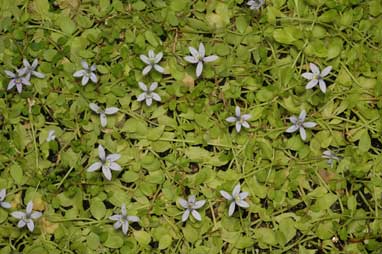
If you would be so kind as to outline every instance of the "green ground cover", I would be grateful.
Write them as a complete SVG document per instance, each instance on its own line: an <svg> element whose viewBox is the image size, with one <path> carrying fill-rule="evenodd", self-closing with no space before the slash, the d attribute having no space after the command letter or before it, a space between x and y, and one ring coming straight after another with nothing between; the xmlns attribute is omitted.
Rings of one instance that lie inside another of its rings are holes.
<svg viewBox="0 0 382 254"><path fill-rule="evenodd" d="M325 253L381 253L382 245L382 117L382 1L375 0L268 0L258 9L255 1L229 0L0 0L0 254L11 253L41 254L50 253L297 253L302 254Z"/></svg>

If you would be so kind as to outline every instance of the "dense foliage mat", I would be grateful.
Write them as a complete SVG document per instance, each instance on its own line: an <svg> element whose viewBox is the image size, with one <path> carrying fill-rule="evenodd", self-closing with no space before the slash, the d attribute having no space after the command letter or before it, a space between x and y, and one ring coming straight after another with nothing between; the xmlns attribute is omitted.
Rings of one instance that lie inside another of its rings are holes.
<svg viewBox="0 0 382 254"><path fill-rule="evenodd" d="M244 0L51 0L2 0L0 4L0 190L0 253L272 253L381 253L382 245L382 119L382 4L380 0L268 0L259 8L253 8ZM325 81L325 87L318 80Z"/></svg>

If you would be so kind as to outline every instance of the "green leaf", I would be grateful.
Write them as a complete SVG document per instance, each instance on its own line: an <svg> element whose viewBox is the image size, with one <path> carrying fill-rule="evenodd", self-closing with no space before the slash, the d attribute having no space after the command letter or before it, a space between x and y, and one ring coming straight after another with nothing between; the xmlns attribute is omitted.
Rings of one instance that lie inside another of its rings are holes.
<svg viewBox="0 0 382 254"><path fill-rule="evenodd" d="M11 176L17 185L20 185L24 183L25 182L23 178L23 169L18 165L20 164L15 163L11 165L9 169L10 171Z"/></svg>
<svg viewBox="0 0 382 254"><path fill-rule="evenodd" d="M102 219L105 216L106 212L106 208L103 202L97 198L95 198L90 201L90 211L93 217L97 219L98 220Z"/></svg>
<svg viewBox="0 0 382 254"><path fill-rule="evenodd" d="M73 34L76 30L76 24L70 19L66 16L62 15L59 15L56 21L61 30L65 33L71 35L69 34Z"/></svg>
<svg viewBox="0 0 382 254"><path fill-rule="evenodd" d="M302 38L302 34L301 33L297 28L293 27L284 27L286 28L276 29L274 30L273 35L274 38L277 42L287 44L292 44L299 39Z"/></svg>
<svg viewBox="0 0 382 254"><path fill-rule="evenodd" d="M369 135L367 129L363 129L365 130L362 130L362 133L360 137L359 144L359 148L360 152L368 152L371 146L371 140Z"/></svg>
<svg viewBox="0 0 382 254"><path fill-rule="evenodd" d="M108 236L106 241L105 241L103 245L106 247L111 248L121 248L123 246L123 242L124 242L122 237L119 232L117 234L117 232L113 230L112 232L108 232Z"/></svg>
<svg viewBox="0 0 382 254"><path fill-rule="evenodd" d="M261 243L264 244L273 246L277 244L275 233L272 229L268 228L255 228L254 231L255 239Z"/></svg>
<svg viewBox="0 0 382 254"><path fill-rule="evenodd" d="M159 245L158 249L161 250L166 249L171 245L172 241L172 239L170 235L166 234L167 235L163 235L159 240Z"/></svg>
<svg viewBox="0 0 382 254"><path fill-rule="evenodd" d="M151 240L151 235L148 233L144 231L134 231L134 236L137 241L140 245L145 246L149 245L149 244Z"/></svg>

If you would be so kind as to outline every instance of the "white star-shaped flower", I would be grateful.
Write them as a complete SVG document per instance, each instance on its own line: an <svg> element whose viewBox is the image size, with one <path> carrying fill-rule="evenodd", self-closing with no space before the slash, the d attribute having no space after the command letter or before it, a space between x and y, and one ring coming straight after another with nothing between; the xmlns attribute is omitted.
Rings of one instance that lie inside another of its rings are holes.
<svg viewBox="0 0 382 254"><path fill-rule="evenodd" d="M188 62L193 64L197 64L196 71L196 75L198 78L201 74L203 69L203 64L206 63L216 61L218 58L218 56L214 55L209 56L205 56L205 48L203 43L200 43L199 46L199 50L194 49L196 48L190 47L189 46L189 50L191 54L191 56L185 56L184 59Z"/></svg>
<svg viewBox="0 0 382 254"><path fill-rule="evenodd" d="M107 180L111 180L112 179L112 175L111 170L118 171L122 170L121 169L120 165L115 162L117 160L121 158L120 154L112 154L106 155L104 149L102 145L98 146L99 157L101 161L97 162L96 162L90 166L87 170L87 172L93 172L101 168L104 175Z"/></svg>
<svg viewBox="0 0 382 254"><path fill-rule="evenodd" d="M81 84L84 86L88 83L89 79L94 83L98 83L98 79L95 73L96 69L96 65L94 63L90 68L88 64L85 60L81 60L81 64L83 68L84 69L76 71L73 75L75 77L82 77L82 79Z"/></svg>
<svg viewBox="0 0 382 254"><path fill-rule="evenodd" d="M25 70L23 69L20 69L16 70L16 73L10 72L12 71L5 70L6 75L11 79L8 85L7 90L11 90L15 85L19 94L20 92L21 94L23 85L30 86L31 84L28 77L26 76L25 75Z"/></svg>
<svg viewBox="0 0 382 254"><path fill-rule="evenodd" d="M142 73L143 75L147 75L152 69L153 68L159 72L162 73L164 73L164 68L163 68L158 64L161 60L163 56L163 54L164 53L160 52L157 54L155 54L153 50L149 50L148 55L148 56L142 54L140 55L140 59L145 63L148 65L143 69Z"/></svg>
<svg viewBox="0 0 382 254"><path fill-rule="evenodd" d="M305 141L306 139L306 132L304 128L312 128L316 126L316 123L314 122L305 122L306 115L306 111L304 110L302 110L298 118L295 116L294 115L290 117L290 121L294 124L285 131L288 133L292 133L298 131L300 132L301 139Z"/></svg>
<svg viewBox="0 0 382 254"><path fill-rule="evenodd" d="M184 198L179 198L179 203L182 207L186 209L182 216L182 222L186 221L189 218L190 212L194 218L199 221L202 219L200 214L195 210L201 208L205 203L207 201L203 200L196 201L196 199L194 195L190 195L187 202Z"/></svg>
<svg viewBox="0 0 382 254"><path fill-rule="evenodd" d="M251 10L259 10L261 7L265 2L264 0L251 0L247 2L247 5L249 5Z"/></svg>
<svg viewBox="0 0 382 254"><path fill-rule="evenodd" d="M115 107L109 107L104 109L106 110L101 109L98 105L94 103L90 103L89 106L91 109L91 110L100 115L101 126L104 127L107 125L107 120L106 115L111 115L116 113L120 110L119 109Z"/></svg>
<svg viewBox="0 0 382 254"><path fill-rule="evenodd" d="M21 228L25 226L25 224L32 233L34 229L34 224L33 220L35 220L41 217L42 215L42 213L37 211L33 212L33 202L31 201L29 201L27 205L26 212L16 211L17 212L12 212L11 214L14 218L19 219L19 221L17 225L17 227Z"/></svg>
<svg viewBox="0 0 382 254"><path fill-rule="evenodd" d="M140 82L138 83L141 90L144 92L137 96L137 101L140 101L138 102L145 100L147 106L150 106L152 103L153 98L154 100L159 102L161 101L161 97L156 93L153 91L157 88L158 84L157 82L153 82L150 86L149 88L142 82Z"/></svg>
<svg viewBox="0 0 382 254"><path fill-rule="evenodd" d="M230 217L234 213L236 204L237 205L243 208L247 208L250 206L249 205L244 199L250 194L247 192L240 192L241 186L240 188L240 184L237 184L234 188L231 195L225 191L220 191L220 194L226 199L231 202L229 208L228 214Z"/></svg>
<svg viewBox="0 0 382 254"><path fill-rule="evenodd" d="M48 136L46 140L48 142L55 140L56 136L55 134L55 130L51 130L48 132Z"/></svg>
<svg viewBox="0 0 382 254"><path fill-rule="evenodd" d="M246 128L250 128L250 126L247 121L251 116L252 115L248 114L241 115L241 112L240 107L236 106L235 111L235 116L233 116L226 118L226 121L230 123L234 123L235 121L235 125L237 133L239 133L241 129L242 126Z"/></svg>
<svg viewBox="0 0 382 254"><path fill-rule="evenodd" d="M336 154L329 150L325 150L322 155L322 159L323 158L327 159L327 163L332 167L333 167L334 161L339 161L340 159Z"/></svg>
<svg viewBox="0 0 382 254"><path fill-rule="evenodd" d="M119 229L121 227L124 234L127 234L129 225L129 222L138 222L139 220L140 219L136 216L129 216L127 215L126 206L125 204L122 204L121 210L121 214L119 214L113 215L108 218L111 220L116 221L113 226L115 229Z"/></svg>
<svg viewBox="0 0 382 254"><path fill-rule="evenodd" d="M328 75L332 69L332 66L327 66L329 67L324 68L322 72L321 73L319 69L315 64L311 63L310 64L310 68L312 72L306 72L302 74L302 78L303 77L306 79L310 80L306 86L306 89L310 89L314 87L318 84L319 84L320 90L324 93L326 93L326 84L324 80L324 77Z"/></svg>
<svg viewBox="0 0 382 254"><path fill-rule="evenodd" d="M0 206L7 209L10 208L11 208L11 204L7 202L4 201L6 197L6 189L1 189L0 192Z"/></svg>
<svg viewBox="0 0 382 254"><path fill-rule="evenodd" d="M24 66L23 70L28 80L30 79L31 75L32 75L38 78L43 78L46 76L43 73L35 71L37 67L38 63L38 59L34 59L34 62L33 60L32 65L29 63L27 59L24 59L23 62Z"/></svg>

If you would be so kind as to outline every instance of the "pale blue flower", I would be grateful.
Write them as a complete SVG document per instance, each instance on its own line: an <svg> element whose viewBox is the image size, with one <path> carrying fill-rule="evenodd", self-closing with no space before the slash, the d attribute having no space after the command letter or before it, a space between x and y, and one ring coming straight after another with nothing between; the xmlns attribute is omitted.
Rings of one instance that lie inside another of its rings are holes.
<svg viewBox="0 0 382 254"><path fill-rule="evenodd" d="M104 175L107 180L111 180L112 176L111 170L118 171L122 170L121 169L120 165L115 162L116 161L121 158L120 154L112 154L106 155L105 151L102 145L98 145L98 149L100 161L98 162L93 163L87 170L87 172L93 172L101 168Z"/></svg>
<svg viewBox="0 0 382 254"><path fill-rule="evenodd" d="M81 84L84 86L88 83L89 79L94 83L98 83L98 79L95 73L96 69L96 65L94 64L89 67L88 63L84 60L81 60L81 64L83 68L84 69L76 71L73 75L75 77L82 77L82 79Z"/></svg>
<svg viewBox="0 0 382 254"><path fill-rule="evenodd" d="M149 106L152 104L152 100L158 101L159 102L161 101L161 97L156 93L153 91L157 88L158 84L159 83L155 82L151 83L150 87L148 88L145 83L141 82L138 83L138 84L141 90L144 92L137 96L137 101L140 101L138 102L145 100L147 106Z"/></svg>
<svg viewBox="0 0 382 254"><path fill-rule="evenodd" d="M186 209L182 216L182 222L186 221L189 218L190 212L194 218L199 221L202 219L200 213L195 210L198 209L202 207L206 202L207 201L203 200L196 201L196 199L194 195L190 195L187 202L184 198L179 198L179 203L182 207Z"/></svg>
<svg viewBox="0 0 382 254"><path fill-rule="evenodd" d="M247 5L249 5L251 10L259 10L261 7L265 2L264 0L251 0L247 2Z"/></svg>
<svg viewBox="0 0 382 254"><path fill-rule="evenodd" d="M30 79L31 75L32 75L38 78L43 78L46 76L43 73L35 71L37 67L38 63L38 59L34 59L34 62L33 60L32 65L29 63L27 59L24 59L23 62L24 66L23 70L28 80Z"/></svg>
<svg viewBox="0 0 382 254"><path fill-rule="evenodd" d="M120 110L118 108L114 107L109 107L104 109L104 110L100 108L97 104L93 103L90 103L89 106L91 109L91 110L100 115L101 126L104 127L107 125L107 120L106 115L111 115L116 113Z"/></svg>
<svg viewBox="0 0 382 254"><path fill-rule="evenodd" d="M241 115L240 107L236 106L235 111L235 116L233 116L226 118L226 121L230 123L235 123L235 127L238 134L240 131L242 126L246 128L250 128L250 126L247 121L251 116L252 115L248 114Z"/></svg>
<svg viewBox="0 0 382 254"><path fill-rule="evenodd" d="M6 75L11 79L8 85L7 90L11 90L15 85L19 94L20 92L21 94L23 85L30 86L31 84L28 77L26 76L25 75L25 70L23 69L20 69L16 70L16 73L10 72L12 71L5 70Z"/></svg>
<svg viewBox="0 0 382 254"><path fill-rule="evenodd" d="M319 84L320 90L324 93L326 93L327 87L326 89L326 84L324 80L324 77L328 75L332 69L332 66L327 66L329 67L324 68L322 72L321 73L319 69L315 64L311 63L310 64L310 68L312 72L306 72L302 74L302 78L303 77L306 79L310 80L306 86L306 89L310 89L314 87L318 84Z"/></svg>
<svg viewBox="0 0 382 254"><path fill-rule="evenodd" d="M41 217L43 213L35 211L33 213L33 202L31 201L29 201L26 208L26 212L16 211L17 212L12 212L11 214L14 218L19 219L19 221L17 225L17 227L21 228L25 226L26 225L28 229L32 232L33 232L34 228L34 224L33 220L35 220Z"/></svg>
<svg viewBox="0 0 382 254"><path fill-rule="evenodd" d="M305 128L312 128L316 126L316 123L314 122L305 122L306 115L306 111L304 110L302 110L298 118L295 116L294 115L290 117L290 121L294 124L285 131L288 133L292 133L298 131L300 132L301 139L305 141L306 139L306 133Z"/></svg>
<svg viewBox="0 0 382 254"><path fill-rule="evenodd" d="M136 216L129 216L127 215L126 206L125 204L122 204L121 210L121 214L119 214L113 215L108 218L111 220L116 221L113 226L116 229L118 229L122 227L122 230L124 234L127 234L129 225L129 222L138 222L139 220L140 219Z"/></svg>
<svg viewBox="0 0 382 254"><path fill-rule="evenodd" d="M7 202L4 201L6 197L6 189L1 189L0 192L0 206L7 209L10 208L11 208L11 204Z"/></svg>
<svg viewBox="0 0 382 254"><path fill-rule="evenodd" d="M249 194L248 192L240 192L240 188L241 189L239 182L234 188L231 195L225 191L220 191L220 194L226 199L230 202L228 213L229 216L232 216L235 210L236 205L243 208L247 208L250 206L249 205L245 200Z"/></svg>
<svg viewBox="0 0 382 254"><path fill-rule="evenodd" d="M141 56L140 54L140 59L145 63L148 65L143 69L142 73L143 75L147 75L152 69L153 68L157 71L161 73L164 73L164 69L158 64L161 60L163 56L163 54L164 53L160 52L157 54L155 54L153 50L149 50L148 55L148 56L142 54Z"/></svg>
<svg viewBox="0 0 382 254"><path fill-rule="evenodd" d="M209 56L205 56L205 48L203 43L200 43L199 46L199 50L194 49L196 48L190 47L189 46L189 50L191 54L191 56L185 56L184 59L188 62L193 64L197 64L196 71L196 75L198 78L201 74L203 69L203 64L206 63L216 61L218 58L218 56L214 55Z"/></svg>

